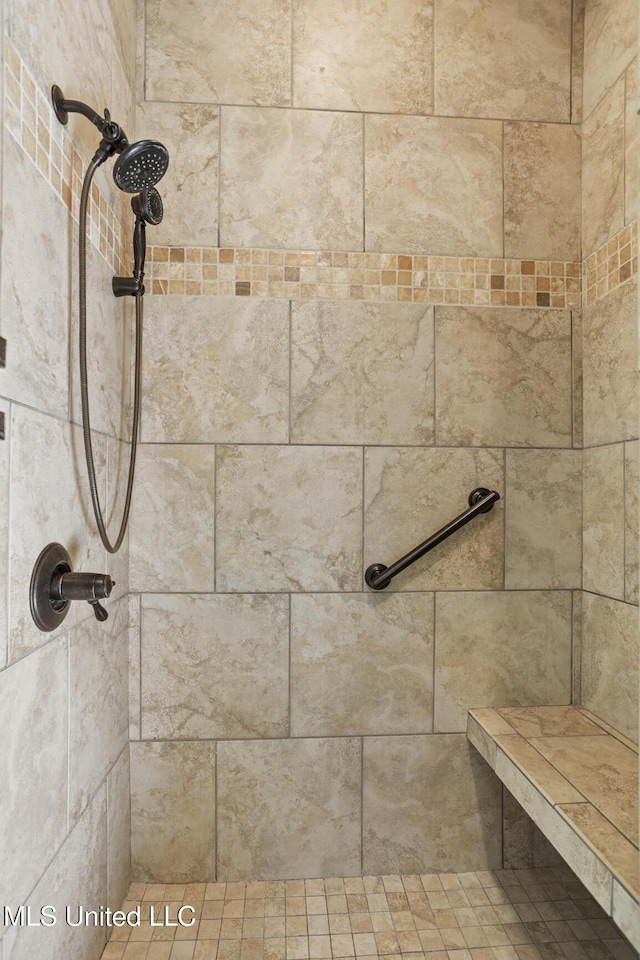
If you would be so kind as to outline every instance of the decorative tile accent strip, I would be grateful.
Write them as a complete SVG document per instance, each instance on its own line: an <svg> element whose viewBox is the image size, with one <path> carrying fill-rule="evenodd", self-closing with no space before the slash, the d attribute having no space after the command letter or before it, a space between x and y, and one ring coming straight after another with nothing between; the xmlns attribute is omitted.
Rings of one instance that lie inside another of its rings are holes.
<svg viewBox="0 0 640 960"><path fill-rule="evenodd" d="M580 264L572 262L406 255L384 253L291 251L244 248L182 247L155 246L150 248L148 258L152 294L228 295L289 298L351 299L507 306L573 307L580 305Z"/></svg>
<svg viewBox="0 0 640 960"><path fill-rule="evenodd" d="M85 164L65 129L57 120L50 101L37 85L33 77L8 37L5 37L5 70L4 74L5 108L4 116L6 128L63 202L77 223L81 190ZM117 273L123 271L131 258L127 251L131 241L126 238L120 209L114 210L94 182L91 189L88 213L88 238Z"/></svg>
<svg viewBox="0 0 640 960"><path fill-rule="evenodd" d="M602 297L638 273L638 224L637 219L605 243L585 260L583 266L583 304L586 305Z"/></svg>

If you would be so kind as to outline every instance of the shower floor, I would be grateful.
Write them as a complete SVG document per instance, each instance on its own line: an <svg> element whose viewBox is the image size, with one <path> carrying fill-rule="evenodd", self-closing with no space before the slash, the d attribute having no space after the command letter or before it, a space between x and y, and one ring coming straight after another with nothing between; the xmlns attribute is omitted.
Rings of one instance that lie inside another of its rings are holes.
<svg viewBox="0 0 640 960"><path fill-rule="evenodd" d="M383 876L259 882L195 883L186 885L132 884L123 910L141 907L142 925L115 928L101 960L355 960L382 958L401 960L632 960L638 956L603 911L567 867L411 876ZM156 924L166 916L174 921L181 905L193 905L197 922L190 927L150 926L149 913L153 905Z"/></svg>

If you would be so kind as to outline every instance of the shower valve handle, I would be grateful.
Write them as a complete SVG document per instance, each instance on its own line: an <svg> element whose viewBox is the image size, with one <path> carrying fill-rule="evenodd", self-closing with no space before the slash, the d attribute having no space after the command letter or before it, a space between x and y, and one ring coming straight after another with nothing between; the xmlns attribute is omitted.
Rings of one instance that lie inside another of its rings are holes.
<svg viewBox="0 0 640 960"><path fill-rule="evenodd" d="M108 574L73 572L70 557L67 550L59 543L50 543L42 551L33 569L30 588L30 604L32 615L39 629L48 632L57 628L66 616L72 601L88 601L98 621L105 621L108 617L108 613L99 601L109 597L115 583Z"/></svg>

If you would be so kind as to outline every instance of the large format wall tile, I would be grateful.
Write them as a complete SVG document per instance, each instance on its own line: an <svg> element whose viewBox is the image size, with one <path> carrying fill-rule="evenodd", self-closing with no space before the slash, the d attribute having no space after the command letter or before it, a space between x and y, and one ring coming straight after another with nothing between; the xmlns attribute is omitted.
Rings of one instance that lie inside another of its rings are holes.
<svg viewBox="0 0 640 960"><path fill-rule="evenodd" d="M501 785L488 766L468 743L464 735L366 738L364 742L363 874L427 873L500 868L502 859L501 817L502 813Z"/></svg>
<svg viewBox="0 0 640 960"><path fill-rule="evenodd" d="M119 909L125 899L131 878L131 824L130 801L130 771L129 748L128 742L109 774L107 782L108 850L108 904L113 909Z"/></svg>
<svg viewBox="0 0 640 960"><path fill-rule="evenodd" d="M584 450L583 497L583 583L584 589L624 600L625 573L624 489L625 471L624 457L625 446L621 443L611 446L605 446Z"/></svg>
<svg viewBox="0 0 640 960"><path fill-rule="evenodd" d="M638 578L640 535L640 517L639 502L640 480L640 446L636 440L635 442L625 444L625 590L624 599L628 602L639 603L639 587Z"/></svg>
<svg viewBox="0 0 640 960"><path fill-rule="evenodd" d="M637 282L632 280L601 299L585 307L583 311L583 366L584 442L586 446L636 438L638 434L637 401L639 380L637 362L638 327L637 314Z"/></svg>
<svg viewBox="0 0 640 960"><path fill-rule="evenodd" d="M433 12L431 0L375 0L364 5L336 0L293 0L293 94L295 107L419 114L431 113L433 104L432 77Z"/></svg>
<svg viewBox="0 0 640 960"><path fill-rule="evenodd" d="M365 567L373 563L383 563L389 566L466 509L470 492L480 486L504 493L503 451L452 449L368 448L365 455ZM387 590L480 589L495 589L503 586L503 534L502 503L497 503L488 515L477 518L399 575Z"/></svg>
<svg viewBox="0 0 640 960"><path fill-rule="evenodd" d="M292 597L291 650L291 731L293 736L339 736L360 734L429 733L432 727L433 640L433 598L431 594L393 595L316 595Z"/></svg>
<svg viewBox="0 0 640 960"><path fill-rule="evenodd" d="M357 590L361 589L362 537L362 456L360 450L348 447L273 447L263 446L239 447L223 446L218 448L217 459L216 582L219 591L278 591Z"/></svg>
<svg viewBox="0 0 640 960"><path fill-rule="evenodd" d="M581 141L578 127L563 124L517 123L505 123L505 256L509 258L571 260L581 260L580 209Z"/></svg>
<svg viewBox="0 0 640 960"><path fill-rule="evenodd" d="M509 119L568 122L570 115L571 63L571 5L553 0L521 0L516 5L509 0L494 0L490 4L479 0L459 0L455 4L445 0L435 0L436 46L435 108L437 113L447 115L492 117Z"/></svg>
<svg viewBox="0 0 640 960"><path fill-rule="evenodd" d="M361 744L357 738L223 742L218 745L218 880L231 880L243 877L270 879L359 875L361 860Z"/></svg>
<svg viewBox="0 0 640 960"><path fill-rule="evenodd" d="M291 27L290 0L261 0L259 14L254 0L220 0L213 6L202 0L195 0L187 6L177 6L170 0L146 0L146 98L151 100L211 103L246 103L284 105L290 103L291 61L290 45Z"/></svg>
<svg viewBox="0 0 640 960"><path fill-rule="evenodd" d="M583 598L584 610L582 650L582 704L624 734L637 742L638 736L638 607L607 598L585 593Z"/></svg>
<svg viewBox="0 0 640 960"><path fill-rule="evenodd" d="M638 152L639 139L638 134L638 60L636 59L627 70L625 76L625 224L638 219L639 203L639 192L638 187L640 162Z"/></svg>
<svg viewBox="0 0 640 960"><path fill-rule="evenodd" d="M584 119L588 117L604 93L612 86L634 57L637 47L638 14L636 0L590 0L586 5L584 43L584 61L585 65L583 87Z"/></svg>
<svg viewBox="0 0 640 960"><path fill-rule="evenodd" d="M154 334L145 338L144 351L145 358L142 415L142 437L145 442L201 443L228 442L286 442L288 438L289 330L289 307L287 302L239 298L185 297L151 298L147 312L146 325Z"/></svg>
<svg viewBox="0 0 640 960"><path fill-rule="evenodd" d="M625 220L624 211L624 195L625 183L624 168L625 154L624 131L625 105L625 80L623 75L601 100L596 108L585 120L583 126L582 177L582 253L583 259L623 228Z"/></svg>
<svg viewBox="0 0 640 960"><path fill-rule="evenodd" d="M572 445L571 376L571 317L569 312L560 310L438 307L436 311L436 435L438 444L455 444L562 447Z"/></svg>
<svg viewBox="0 0 640 960"><path fill-rule="evenodd" d="M506 455L506 469L505 586L510 589L547 589L576 588L581 586L582 513L582 451L530 450L509 450Z"/></svg>
<svg viewBox="0 0 640 960"><path fill-rule="evenodd" d="M9 557L9 492L10 470L10 424L11 412L9 403L0 399L0 415L4 416L4 439L0 440L0 546L1 556ZM8 632L8 563L0 563L0 670L5 666L7 658Z"/></svg>
<svg viewBox="0 0 640 960"><path fill-rule="evenodd" d="M358 114L296 110L223 107L221 113L221 165L220 242L221 246L257 246L284 248L358 250L363 249L363 171L362 167L363 119Z"/></svg>
<svg viewBox="0 0 640 960"><path fill-rule="evenodd" d="M214 583L214 447L194 444L144 444L138 450L136 484L132 502L130 536L130 584L132 589L149 591L172 590L212 591Z"/></svg>
<svg viewBox="0 0 640 960"><path fill-rule="evenodd" d="M238 596L149 595L142 598L142 737L149 739L201 739L287 736L288 730L289 666L289 618L287 597L262 595Z"/></svg>
<svg viewBox="0 0 640 960"><path fill-rule="evenodd" d="M435 730L444 732L465 731L468 709L480 707L515 705L565 704L571 701L571 596L569 592L534 591L507 591L509 592L437 594L436 601L434 719Z"/></svg>
<svg viewBox="0 0 640 960"><path fill-rule="evenodd" d="M157 188L163 199L164 215L161 224L147 228L148 242L156 244L216 246L218 233L218 187L219 107L195 103L186 104L145 102L137 104L136 121L136 139L150 138L161 141L169 151L170 161L167 173Z"/></svg>
<svg viewBox="0 0 640 960"><path fill-rule="evenodd" d="M132 879L146 882L177 883L212 881L215 877L215 743L184 742L176 743L142 742L131 744L131 814L132 836Z"/></svg>
<svg viewBox="0 0 640 960"><path fill-rule="evenodd" d="M3 904L17 906L26 902L26 898L66 836L67 820L67 711L68 693L67 642L59 639L0 673L0 719L3 735L0 762L3 791L3 813L0 822L0 847L3 851L0 890Z"/></svg>
<svg viewBox="0 0 640 960"><path fill-rule="evenodd" d="M405 251L415 253L433 253L463 256L502 257L503 248L502 124L489 120L457 119L368 115L365 119L365 249L373 251Z"/></svg>
<svg viewBox="0 0 640 960"><path fill-rule="evenodd" d="M292 417L291 440L300 443L346 443L429 444L433 441L433 308L418 304L335 302L303 302L292 307Z"/></svg>

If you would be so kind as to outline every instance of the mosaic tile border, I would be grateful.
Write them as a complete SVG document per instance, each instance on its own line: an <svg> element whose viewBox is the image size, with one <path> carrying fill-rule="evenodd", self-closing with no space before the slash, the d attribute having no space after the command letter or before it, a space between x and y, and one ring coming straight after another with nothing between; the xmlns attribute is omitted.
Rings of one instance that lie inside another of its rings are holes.
<svg viewBox="0 0 640 960"><path fill-rule="evenodd" d="M638 220L628 225L621 231L601 246L583 262L583 306L603 297L638 273Z"/></svg>

